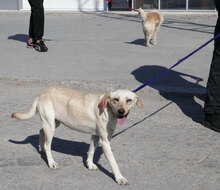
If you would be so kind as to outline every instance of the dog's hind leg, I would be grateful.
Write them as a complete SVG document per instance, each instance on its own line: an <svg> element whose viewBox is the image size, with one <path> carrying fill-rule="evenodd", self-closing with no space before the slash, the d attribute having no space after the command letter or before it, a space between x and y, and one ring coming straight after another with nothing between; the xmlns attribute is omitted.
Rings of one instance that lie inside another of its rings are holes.
<svg viewBox="0 0 220 190"><path fill-rule="evenodd" d="M147 42L147 34L148 36L147 32L144 32L145 41L144 45L146 46Z"/></svg>
<svg viewBox="0 0 220 190"><path fill-rule="evenodd" d="M159 26L156 26L155 28L153 40L152 44L156 45L157 43L157 37Z"/></svg>
<svg viewBox="0 0 220 190"><path fill-rule="evenodd" d="M41 152L45 152L44 148L45 138L45 134L43 129L40 129L39 134L39 151Z"/></svg>
<svg viewBox="0 0 220 190"><path fill-rule="evenodd" d="M45 134L43 129L40 129L39 134L39 151L41 152L45 152L44 148L45 138ZM56 120L55 121L56 128L59 127L60 123L60 121Z"/></svg>
<svg viewBox="0 0 220 190"><path fill-rule="evenodd" d="M52 156L51 150L51 146L54 133L55 129L55 118L52 122L52 120L47 121L43 120L43 127L45 135L45 139L44 148L47 158L49 167L53 169L58 169L59 167L59 166L54 160Z"/></svg>
<svg viewBox="0 0 220 190"><path fill-rule="evenodd" d="M86 163L89 170L98 170L98 167L93 163L93 159L95 151L99 143L99 136L92 135L91 140L91 141L88 153L88 157Z"/></svg>
<svg viewBox="0 0 220 190"><path fill-rule="evenodd" d="M44 140L44 144L43 149L45 151L49 167L53 169L58 169L59 167L57 163L54 160L52 156L51 149L51 145L55 129L55 115L52 103L48 102L43 104L42 106L41 103L38 107L39 112L43 125L43 133L41 129L40 134L40 144L42 144ZM45 137L43 140L43 136Z"/></svg>
<svg viewBox="0 0 220 190"><path fill-rule="evenodd" d="M148 47L152 46L150 44L151 37L152 39L153 32L154 31L150 30L149 29L146 41L146 46Z"/></svg>

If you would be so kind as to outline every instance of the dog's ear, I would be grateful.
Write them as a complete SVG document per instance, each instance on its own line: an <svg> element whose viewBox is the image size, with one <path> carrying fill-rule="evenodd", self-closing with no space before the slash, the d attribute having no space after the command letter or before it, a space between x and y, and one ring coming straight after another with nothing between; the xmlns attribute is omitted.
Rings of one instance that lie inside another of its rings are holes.
<svg viewBox="0 0 220 190"><path fill-rule="evenodd" d="M143 105L141 101L137 95L136 97L136 104L138 107L139 108L143 108Z"/></svg>
<svg viewBox="0 0 220 190"><path fill-rule="evenodd" d="M102 112L103 111L107 105L107 103L110 99L110 93L106 93L101 100L100 104L101 108Z"/></svg>

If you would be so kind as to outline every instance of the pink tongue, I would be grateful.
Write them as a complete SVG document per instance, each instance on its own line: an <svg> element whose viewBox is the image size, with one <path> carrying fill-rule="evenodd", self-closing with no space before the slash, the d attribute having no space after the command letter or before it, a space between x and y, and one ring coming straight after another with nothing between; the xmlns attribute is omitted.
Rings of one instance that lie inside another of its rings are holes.
<svg viewBox="0 0 220 190"><path fill-rule="evenodd" d="M124 124L125 120L125 117L123 118L117 118L118 125L119 124L121 125Z"/></svg>

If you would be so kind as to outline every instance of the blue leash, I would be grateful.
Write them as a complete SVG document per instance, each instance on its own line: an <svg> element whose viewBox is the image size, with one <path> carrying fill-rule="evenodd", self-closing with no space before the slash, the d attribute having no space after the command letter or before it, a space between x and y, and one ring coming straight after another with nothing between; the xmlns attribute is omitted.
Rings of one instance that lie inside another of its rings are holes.
<svg viewBox="0 0 220 190"><path fill-rule="evenodd" d="M137 88L138 89L133 90L134 93L135 91L135 93L145 87L149 85L155 81L156 80L163 76L173 69L175 67L184 61L197 52L206 46L214 40L215 40L220 37L220 33L218 34L211 39L195 50L183 58L181 59L171 67L165 71L163 72L162 72L142 85Z"/></svg>

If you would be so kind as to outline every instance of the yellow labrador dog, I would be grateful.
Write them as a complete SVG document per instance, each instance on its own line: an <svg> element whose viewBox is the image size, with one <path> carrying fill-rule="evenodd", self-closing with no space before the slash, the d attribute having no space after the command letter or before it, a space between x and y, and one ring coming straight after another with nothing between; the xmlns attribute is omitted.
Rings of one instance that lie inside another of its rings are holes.
<svg viewBox="0 0 220 190"><path fill-rule="evenodd" d="M153 42L152 44L156 45L157 43L157 35L159 28L163 21L164 20L162 12L156 11L150 12L146 12L141 8L139 8L139 13L142 19L142 25L144 36L145 36L146 46L149 47L151 46L150 43L151 38L153 37Z"/></svg>
<svg viewBox="0 0 220 190"><path fill-rule="evenodd" d="M40 151L45 151L47 158L49 167L56 170L59 166L54 160L51 153L51 144L55 129L61 123L74 130L90 134L92 134L90 148L89 146L88 157L86 162L89 170L97 170L98 168L93 162L94 153L99 143L101 144L105 155L110 164L117 183L121 185L125 185L129 184L126 178L123 177L117 164L110 146L110 140L115 129L117 123L123 124L131 108L135 104L141 108L143 107L142 103L136 94L128 90L119 90L101 95L93 94L86 94L63 87L52 87L42 92L35 100L30 110L24 113L13 113L11 117L21 120L26 120L32 118L38 110L43 124L43 129L40 130L39 145Z"/></svg>

